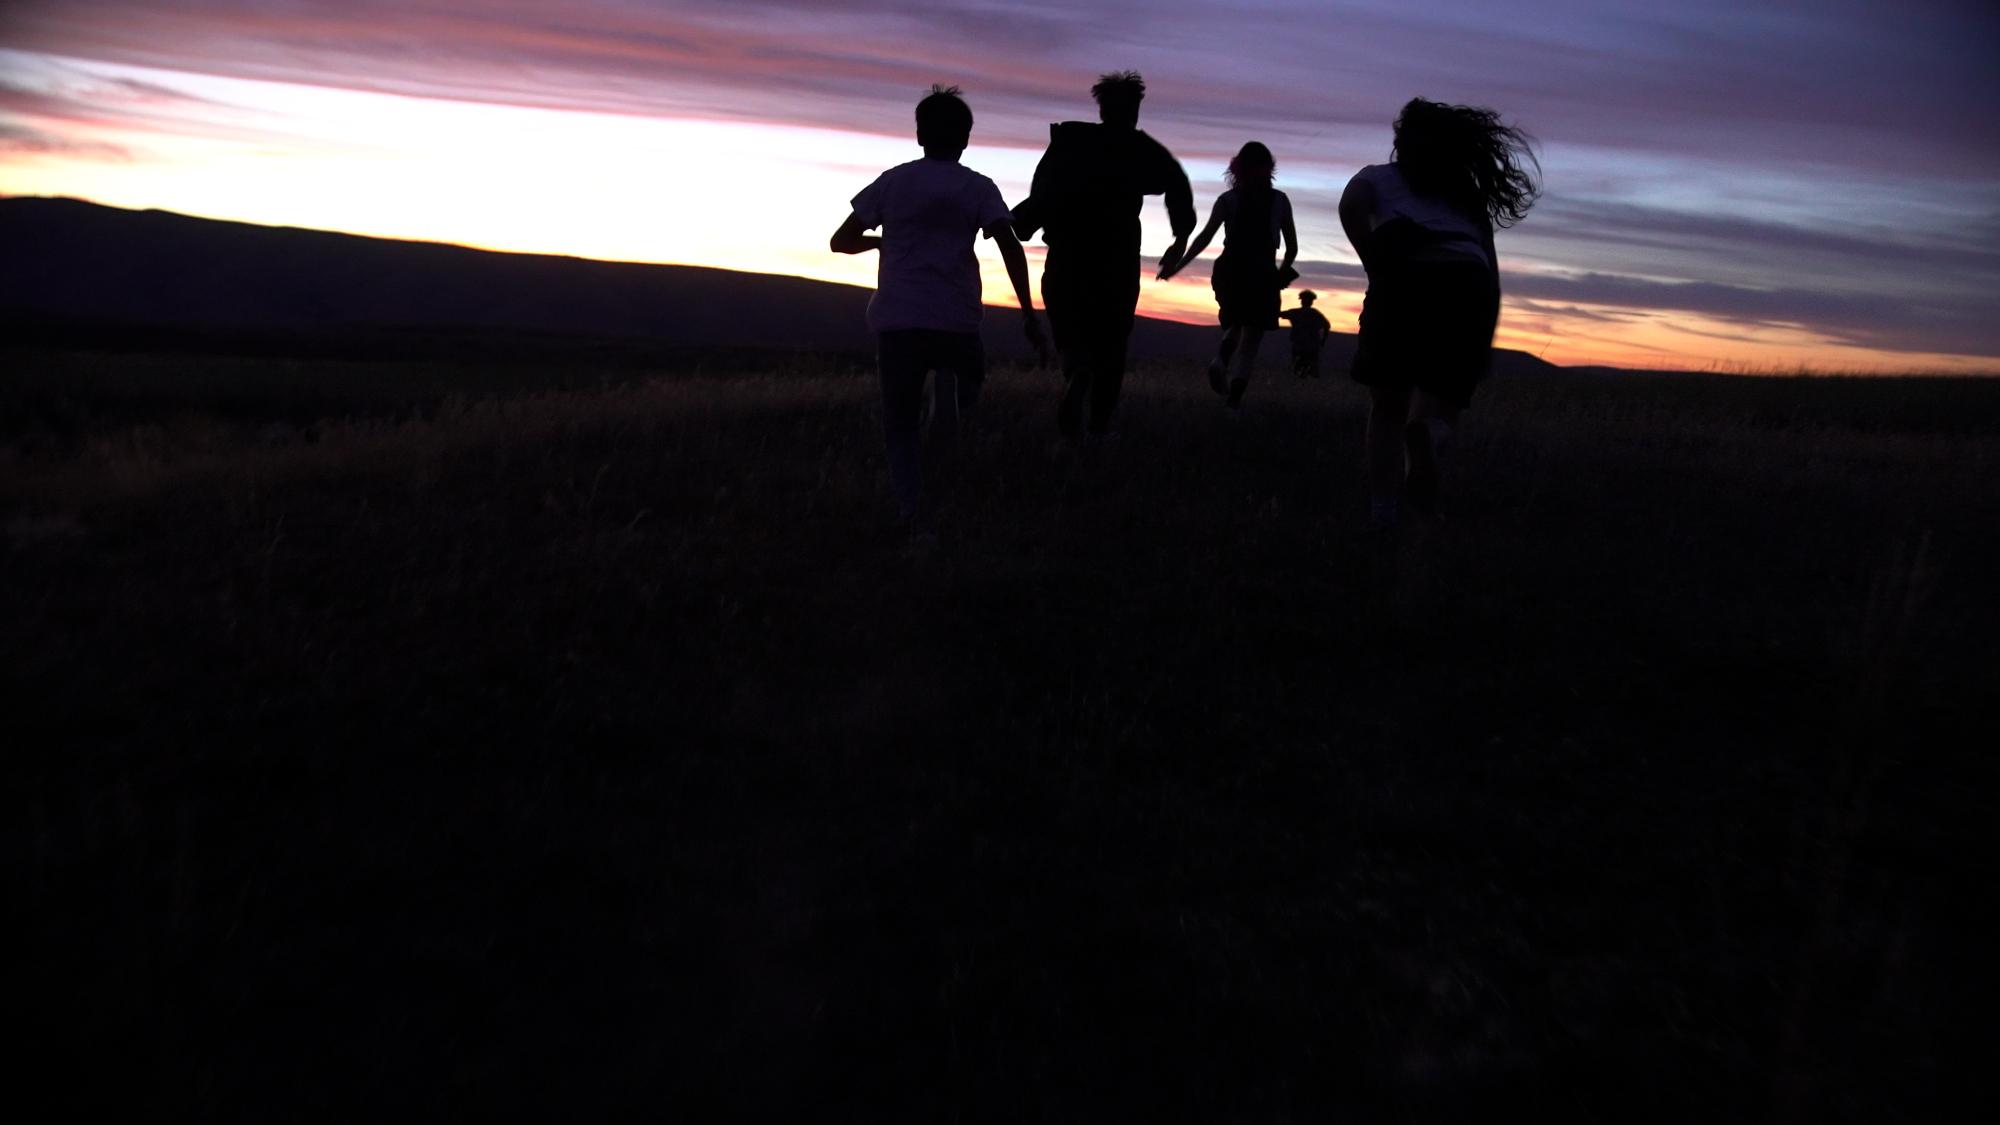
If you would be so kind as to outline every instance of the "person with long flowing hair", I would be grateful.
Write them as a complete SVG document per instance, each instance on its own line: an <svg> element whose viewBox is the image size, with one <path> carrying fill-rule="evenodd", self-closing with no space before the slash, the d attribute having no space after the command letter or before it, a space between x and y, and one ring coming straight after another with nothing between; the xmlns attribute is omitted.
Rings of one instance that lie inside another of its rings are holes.
<svg viewBox="0 0 2000 1125"><path fill-rule="evenodd" d="M1368 279L1351 376L1372 394L1366 437L1372 520L1380 528L1397 524L1404 504L1423 514L1436 515L1440 485L1439 461L1458 418L1489 371L1501 297L1494 232L1522 219L1540 192L1539 168L1529 136L1488 108L1447 104L1416 97L1404 105L1394 124L1390 162L1366 167L1349 180L1338 208L1342 226L1360 258Z"/></svg>
<svg viewBox="0 0 2000 1125"><path fill-rule="evenodd" d="M1158 275L1162 280L1172 277L1204 251L1219 228L1224 231L1224 247L1210 274L1223 334L1217 356L1208 367L1209 383L1231 409L1239 407L1251 378L1264 333L1277 329L1281 290L1298 276L1292 267L1297 253L1297 235L1289 197L1274 187L1275 160L1268 146L1253 140L1242 147L1229 164L1225 175L1230 187L1215 201L1208 221L1182 255L1163 258ZM1273 262L1282 241L1283 263Z"/></svg>

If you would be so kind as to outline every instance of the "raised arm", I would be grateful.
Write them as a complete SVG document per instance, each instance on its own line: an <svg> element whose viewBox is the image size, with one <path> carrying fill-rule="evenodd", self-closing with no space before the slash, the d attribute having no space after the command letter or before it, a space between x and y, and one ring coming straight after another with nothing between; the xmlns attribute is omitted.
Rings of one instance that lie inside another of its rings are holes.
<svg viewBox="0 0 2000 1125"><path fill-rule="evenodd" d="M1223 198L1219 197L1212 206L1209 220L1185 251L1176 255L1171 252L1162 258L1158 278L1164 280L1172 277L1204 251L1225 219Z"/></svg>
<svg viewBox="0 0 2000 1125"><path fill-rule="evenodd" d="M1003 221L986 228L985 233L996 243L1014 290L1022 313L1024 334L1041 362L1048 363L1049 351L1034 305L1028 267L1024 251L1009 222Z"/></svg>
<svg viewBox="0 0 2000 1125"><path fill-rule="evenodd" d="M830 238L829 247L832 252L844 254L858 254L880 249L881 236L866 234L867 226L858 214L851 212Z"/></svg>

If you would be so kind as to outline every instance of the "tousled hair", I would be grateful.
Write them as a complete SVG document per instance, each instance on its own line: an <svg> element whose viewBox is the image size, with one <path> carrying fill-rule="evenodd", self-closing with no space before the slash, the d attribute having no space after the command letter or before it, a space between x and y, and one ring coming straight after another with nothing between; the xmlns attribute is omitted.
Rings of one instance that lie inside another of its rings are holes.
<svg viewBox="0 0 2000 1125"><path fill-rule="evenodd" d="M1466 210L1483 214L1498 228L1510 227L1523 218L1540 193L1540 168L1531 137L1518 127L1503 124L1497 111L1483 107L1455 105L1415 97L1404 105L1394 123L1392 158L1416 192L1443 199Z"/></svg>
<svg viewBox="0 0 2000 1125"><path fill-rule="evenodd" d="M1275 176L1275 159L1267 146L1260 142L1250 141L1243 145L1227 166L1225 177L1233 188L1270 189Z"/></svg>
<svg viewBox="0 0 2000 1125"><path fill-rule="evenodd" d="M934 84L927 95L916 104L915 117L919 141L929 147L957 148L962 151L968 144L974 121L972 112L962 97L960 87L953 85Z"/></svg>
<svg viewBox="0 0 2000 1125"><path fill-rule="evenodd" d="M1100 104L1135 104L1144 98L1146 86L1143 79L1136 69L1104 73L1091 88L1092 97Z"/></svg>

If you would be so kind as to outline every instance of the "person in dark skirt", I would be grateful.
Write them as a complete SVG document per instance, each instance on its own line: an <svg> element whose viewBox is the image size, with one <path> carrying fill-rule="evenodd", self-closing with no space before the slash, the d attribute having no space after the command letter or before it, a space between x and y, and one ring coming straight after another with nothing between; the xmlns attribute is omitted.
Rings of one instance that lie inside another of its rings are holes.
<svg viewBox="0 0 2000 1125"><path fill-rule="evenodd" d="M1398 523L1403 503L1424 514L1436 514L1439 485L1438 461L1452 428L1490 368L1492 342L1500 308L1500 287L1493 231L1521 220L1539 193L1538 166L1528 136L1487 108L1451 105L1418 98L1407 102L1394 123L1391 162L1365 167L1349 181L1339 205L1340 220L1369 278L1351 376L1370 390L1372 400L1366 437L1373 523L1384 528Z"/></svg>
<svg viewBox="0 0 2000 1125"><path fill-rule="evenodd" d="M1266 145L1253 141L1245 144L1231 161L1226 174L1230 187L1214 203L1208 222L1181 256L1163 258L1158 276L1166 280L1200 256L1220 227L1224 233L1224 247L1210 274L1223 335L1218 355L1208 368L1210 384L1231 409L1239 407L1253 370L1264 333L1277 329L1281 290L1296 277L1297 236L1289 197L1274 188L1275 160ZM1273 262L1282 240L1283 263Z"/></svg>

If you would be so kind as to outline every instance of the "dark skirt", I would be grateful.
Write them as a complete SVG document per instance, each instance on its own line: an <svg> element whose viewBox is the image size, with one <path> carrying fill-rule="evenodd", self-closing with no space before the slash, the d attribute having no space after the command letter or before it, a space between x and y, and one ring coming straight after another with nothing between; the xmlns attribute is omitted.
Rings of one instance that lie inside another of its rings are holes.
<svg viewBox="0 0 2000 1125"><path fill-rule="evenodd" d="M1211 285L1218 304L1219 320L1223 329L1248 328L1269 331L1277 329L1281 298L1277 270L1268 256L1259 261L1233 258L1226 252L1216 260L1211 275Z"/></svg>
<svg viewBox="0 0 2000 1125"><path fill-rule="evenodd" d="M1462 262L1423 262L1410 264L1390 275L1371 278L1360 316L1360 333L1350 375L1360 384L1381 388L1412 387L1431 394L1462 410L1476 387L1490 371L1492 342L1498 316L1499 296L1493 275L1483 263L1469 260Z"/></svg>

